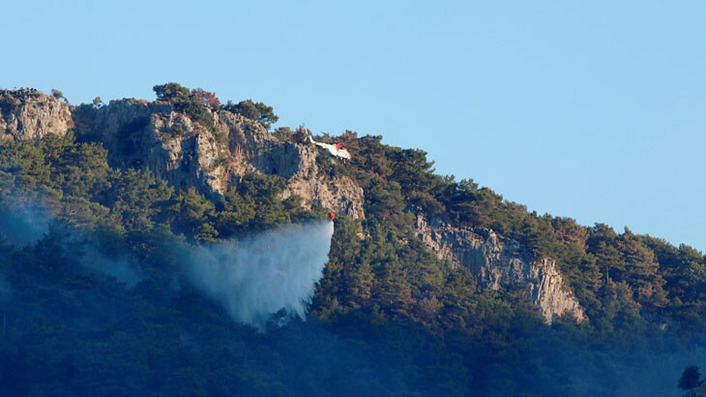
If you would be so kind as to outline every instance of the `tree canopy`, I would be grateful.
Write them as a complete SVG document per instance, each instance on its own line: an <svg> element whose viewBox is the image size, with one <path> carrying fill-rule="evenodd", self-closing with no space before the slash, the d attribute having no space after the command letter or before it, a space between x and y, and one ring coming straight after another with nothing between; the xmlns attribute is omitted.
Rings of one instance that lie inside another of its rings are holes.
<svg viewBox="0 0 706 397"><path fill-rule="evenodd" d="M272 107L268 106L261 102L254 102L250 99L243 101L236 104L229 100L224 107L224 109L234 113L239 114L247 118L261 123L265 128L269 129L271 125L275 123L279 120L278 116L274 114Z"/></svg>

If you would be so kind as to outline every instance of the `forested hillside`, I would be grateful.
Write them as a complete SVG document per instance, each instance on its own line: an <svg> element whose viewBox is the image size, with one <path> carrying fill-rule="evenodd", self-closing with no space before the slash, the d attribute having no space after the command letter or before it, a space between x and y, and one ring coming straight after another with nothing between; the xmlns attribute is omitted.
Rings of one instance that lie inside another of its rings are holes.
<svg viewBox="0 0 706 397"><path fill-rule="evenodd" d="M281 172L248 171L219 195L191 186L173 186L140 163L118 163L96 135L68 132L65 136L49 133L37 139L6 139L0 146L0 387L3 395L62 396L126 395L245 396L307 395L448 396L679 396L678 379L687 365L706 365L706 257L686 244L676 247L663 240L604 225L582 226L572 219L537 214L474 182L436 174L424 151L383 145L380 138L347 131L338 136L320 136L321 141L342 143L354 156L347 163L320 153L314 161L329 181L351 180L364 191L363 217L337 215L328 262L316 287L306 320L293 320L279 327L276 318L263 331L234 321L224 309L194 286L185 274L185 256L176 247L196 247L249 236L290 224L323 219L330 208L295 194L283 194L289 185ZM476 233L493 233L518 243L522 257L529 263L551 257L586 314L582 322L568 314L546 321L526 285L518 283L494 289L481 284L471 270L439 258L420 238L416 223L419 216ZM158 99L195 125L214 131L214 115L232 113L268 128L278 120L270 107L248 101L223 105L209 93L168 84L155 87ZM302 146L304 130L280 127L268 134L273 141ZM74 106L74 128L79 129L102 104ZM0 101L3 116L19 106L19 100L6 91Z"/></svg>

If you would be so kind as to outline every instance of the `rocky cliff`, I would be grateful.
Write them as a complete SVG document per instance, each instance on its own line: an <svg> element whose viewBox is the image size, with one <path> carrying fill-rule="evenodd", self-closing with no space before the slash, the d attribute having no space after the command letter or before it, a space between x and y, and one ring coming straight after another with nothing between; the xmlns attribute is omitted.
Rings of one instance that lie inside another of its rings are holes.
<svg viewBox="0 0 706 397"><path fill-rule="evenodd" d="M267 175L280 175L288 182L283 198L296 194L302 197L305 206L317 203L328 209L356 218L364 218L362 189L347 177L330 177L318 166L316 149L308 145L282 141L271 134L257 122L224 110L211 111L214 121L213 126L206 126L194 121L186 114L175 111L172 105L164 102L129 99L115 100L104 106L83 105L74 107L32 89L0 91L0 140L38 139L49 133L63 135L72 128L79 139L102 142L108 151L110 165L118 167L133 167L150 170L158 180L164 180L176 188L194 187L213 198L222 195L229 186L237 184L245 174L252 172Z"/></svg>
<svg viewBox="0 0 706 397"><path fill-rule="evenodd" d="M74 126L69 105L52 96L44 94L34 89L21 89L19 90L0 90L0 142L10 140L36 140L47 134L51 133L62 135Z"/></svg>
<svg viewBox="0 0 706 397"><path fill-rule="evenodd" d="M452 226L437 218L427 219L423 214L417 214L415 226L419 237L440 259L448 261L455 267L461 266L470 270L481 287L496 290L514 284L527 285L533 302L537 305L548 324L556 316L572 315L579 322L584 320L585 316L582 308L570 289L565 283L553 259L547 258L537 262L530 262L524 259L519 245L516 241L499 236L491 229L474 230Z"/></svg>

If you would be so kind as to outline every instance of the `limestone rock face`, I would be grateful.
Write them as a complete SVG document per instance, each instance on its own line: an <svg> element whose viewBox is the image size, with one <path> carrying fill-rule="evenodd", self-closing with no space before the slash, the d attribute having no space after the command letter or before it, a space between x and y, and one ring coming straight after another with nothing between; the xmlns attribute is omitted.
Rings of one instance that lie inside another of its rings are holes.
<svg viewBox="0 0 706 397"><path fill-rule="evenodd" d="M158 180L164 180L176 188L194 187L211 196L221 196L229 186L237 185L244 175L251 172L266 175L279 175L287 181L287 188L282 198L296 194L302 197L306 207L316 202L329 209L356 218L363 218L363 190L348 177L329 177L317 164L318 153L312 146L282 141L271 134L258 123L227 111L213 111L214 126L204 126L182 113L174 111L170 104L131 99L115 100L97 110L88 120L82 120L76 133L79 137L102 142L109 152L109 160L113 166L149 169Z"/></svg>
<svg viewBox="0 0 706 397"><path fill-rule="evenodd" d="M533 303L539 307L546 321L550 323L555 315L560 317L567 314L573 315L579 322L585 319L584 311L568 286L564 282L554 260L548 257L538 262L528 262L522 256L519 243L514 240L501 237L491 230L473 230L466 228L453 227L437 218L427 219L421 214L417 214L415 226L419 237L440 259L449 261L453 267L465 267L473 274L481 287L497 290L506 286L517 283L528 285Z"/></svg>
<svg viewBox="0 0 706 397"><path fill-rule="evenodd" d="M356 219L364 218L363 204L364 200L364 193L362 188L350 178L345 176L327 177L321 177L324 173L317 164L316 159L318 155L316 149L310 146L296 145L300 149L299 164L295 171L288 181L288 187L286 195L295 194L300 196L309 201L316 201L324 207Z"/></svg>
<svg viewBox="0 0 706 397"><path fill-rule="evenodd" d="M569 313L575 317L577 322L581 322L586 318L582 308L568 286L566 285L554 259L550 258L543 258L542 260L531 264L530 276L530 280L538 280L538 284L530 282L532 299L540 308L547 322L551 323L551 320L554 315L560 316Z"/></svg>
<svg viewBox="0 0 706 397"><path fill-rule="evenodd" d="M169 103L132 99L113 100L107 105L98 107L89 105L72 107L56 98L33 89L0 90L0 141L40 139L47 134L65 135L72 128L79 139L101 142L108 151L108 160L112 166L124 168L129 167L148 170L159 180L167 181L170 186L183 189L193 187L205 194L215 197L222 195L229 186L236 185L248 173L282 176L287 182L287 188L282 194L283 199L295 194L303 197L305 207L317 203L328 209L356 218L363 218L363 190L349 177L331 177L321 170L317 162L318 153L313 146L282 141L271 134L258 123L227 111L211 111L214 121L213 126L204 126L183 113L176 112Z"/></svg>
<svg viewBox="0 0 706 397"><path fill-rule="evenodd" d="M21 89L19 90L0 90L0 142L10 140L37 140L50 133L62 136L66 134L69 129L73 127L73 123L69 105L52 96L44 94L34 89Z"/></svg>

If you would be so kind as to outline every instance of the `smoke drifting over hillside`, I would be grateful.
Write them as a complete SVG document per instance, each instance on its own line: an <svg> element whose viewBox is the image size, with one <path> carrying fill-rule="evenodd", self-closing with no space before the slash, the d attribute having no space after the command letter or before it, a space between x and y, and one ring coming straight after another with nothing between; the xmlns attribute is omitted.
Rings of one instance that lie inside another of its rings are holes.
<svg viewBox="0 0 706 397"><path fill-rule="evenodd" d="M318 222L292 225L268 231L250 238L197 247L189 246L186 251L190 253L187 271L194 283L208 295L223 305L235 321L252 325L261 329L272 315L283 309L290 315L304 317L316 283L321 278L324 267L327 262L333 231L333 222ZM0 206L0 241L4 240L15 247L35 243L49 233L49 225L53 220L45 206L36 204L28 205L29 200L25 198L5 197ZM81 249L73 260L85 270L100 272L132 287L145 278L143 274L133 266L127 258L110 258L103 254L91 244L80 243ZM10 294L10 284L0 278L0 298L7 298ZM62 238L77 242L83 239L70 231Z"/></svg>
<svg viewBox="0 0 706 397"><path fill-rule="evenodd" d="M192 254L189 272L196 285L224 306L235 321L255 326L261 329L270 317L284 308L289 314L304 318L307 305L311 300L316 282L322 277L322 272L327 261L333 230L333 222L318 222L306 224L293 225L270 231L245 239L195 248Z"/></svg>
<svg viewBox="0 0 706 397"><path fill-rule="evenodd" d="M31 244L37 241L42 235L48 231L51 218L48 209L41 205L33 204L30 199L23 198L5 197L0 200L0 235L13 245L20 245Z"/></svg>

